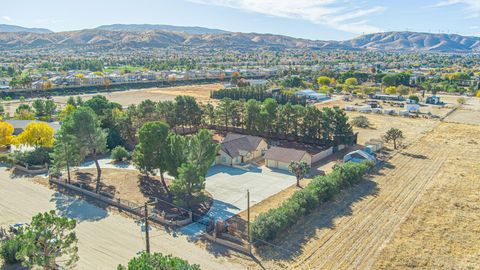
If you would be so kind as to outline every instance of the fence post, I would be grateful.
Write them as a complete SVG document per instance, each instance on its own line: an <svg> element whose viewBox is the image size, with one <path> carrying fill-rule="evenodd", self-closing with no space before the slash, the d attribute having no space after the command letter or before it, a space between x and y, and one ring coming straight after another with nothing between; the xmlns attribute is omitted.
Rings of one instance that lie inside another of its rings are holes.
<svg viewBox="0 0 480 270"><path fill-rule="evenodd" d="M189 211L189 219L191 223L193 220L193 215L192 211Z"/></svg>

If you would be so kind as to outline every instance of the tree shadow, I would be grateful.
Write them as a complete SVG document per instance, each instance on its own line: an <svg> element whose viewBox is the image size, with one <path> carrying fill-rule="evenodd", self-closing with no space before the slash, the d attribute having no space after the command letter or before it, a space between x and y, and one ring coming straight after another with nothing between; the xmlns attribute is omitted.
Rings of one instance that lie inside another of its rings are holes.
<svg viewBox="0 0 480 270"><path fill-rule="evenodd" d="M54 202L57 210L60 215L77 220L78 222L89 221L98 221L107 217L108 215L108 211L99 207L83 199L78 199L74 197L63 194L59 192L55 192L49 202Z"/></svg>
<svg viewBox="0 0 480 270"><path fill-rule="evenodd" d="M326 228L335 229L334 220L340 217L352 215L352 205L357 202L369 196L377 196L378 192L378 188L376 183L370 180L365 180L360 183L344 190L331 201L325 203L308 215L299 219L297 223L289 230L279 235L276 239L267 245L261 245L256 249L257 253L262 260L272 261L279 260L292 260L301 253L303 245L316 235L317 230Z"/></svg>
<svg viewBox="0 0 480 270"><path fill-rule="evenodd" d="M428 159L428 157L424 155L419 154L415 154L404 152L400 152L400 154L406 156L416 159Z"/></svg>

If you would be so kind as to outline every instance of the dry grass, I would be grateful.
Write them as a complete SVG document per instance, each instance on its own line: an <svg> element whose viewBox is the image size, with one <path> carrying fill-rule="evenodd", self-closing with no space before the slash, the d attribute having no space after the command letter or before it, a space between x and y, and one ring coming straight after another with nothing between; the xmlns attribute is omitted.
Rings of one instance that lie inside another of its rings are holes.
<svg viewBox="0 0 480 270"><path fill-rule="evenodd" d="M450 152L446 161L435 178L434 182L425 194L390 242L382 252L378 260L374 265L373 269L407 269L411 268L426 269L480 269L480 197L478 191L480 190L478 153L480 153L480 127L463 125L444 125L441 130L428 137L434 142L446 145L455 150Z"/></svg>

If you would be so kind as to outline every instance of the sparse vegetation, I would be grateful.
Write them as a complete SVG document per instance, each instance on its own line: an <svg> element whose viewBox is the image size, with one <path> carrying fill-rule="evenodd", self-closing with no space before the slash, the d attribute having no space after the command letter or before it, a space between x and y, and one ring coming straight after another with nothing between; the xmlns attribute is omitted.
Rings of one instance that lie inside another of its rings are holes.
<svg viewBox="0 0 480 270"><path fill-rule="evenodd" d="M362 128L366 128L370 127L371 123L369 122L368 118L362 115L361 115L353 118L351 124L354 126Z"/></svg>

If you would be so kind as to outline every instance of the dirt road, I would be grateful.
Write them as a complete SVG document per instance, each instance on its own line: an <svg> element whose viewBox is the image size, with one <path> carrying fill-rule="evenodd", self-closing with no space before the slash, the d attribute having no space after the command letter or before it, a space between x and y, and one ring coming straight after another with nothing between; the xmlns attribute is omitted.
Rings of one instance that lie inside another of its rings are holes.
<svg viewBox="0 0 480 270"><path fill-rule="evenodd" d="M11 178L5 168L0 168L0 227L19 222L29 222L32 216L38 213L54 209L71 218L76 218L79 222L76 230L79 240L78 244L80 260L77 265L76 269L115 269L119 263L126 264L130 258L134 257L136 253L144 248L144 241L139 226L134 223L133 219L114 214L83 201L70 198L26 179L20 178ZM228 262L228 257L216 257L204 248L200 247L189 241L186 236L153 228L150 234L152 251L183 257L192 263L200 264L203 269L245 269L244 266Z"/></svg>

